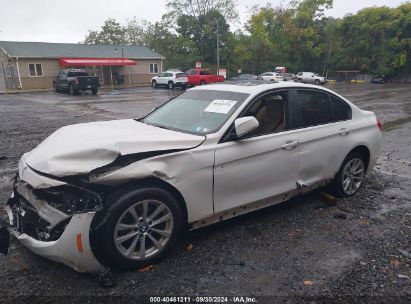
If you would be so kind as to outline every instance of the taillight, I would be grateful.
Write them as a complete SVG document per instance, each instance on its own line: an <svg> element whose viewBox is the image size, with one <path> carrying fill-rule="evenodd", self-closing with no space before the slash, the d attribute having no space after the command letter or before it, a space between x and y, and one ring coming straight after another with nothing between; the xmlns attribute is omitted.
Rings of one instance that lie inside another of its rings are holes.
<svg viewBox="0 0 411 304"><path fill-rule="evenodd" d="M382 132L382 123L381 122L377 117L376 122L377 126Z"/></svg>

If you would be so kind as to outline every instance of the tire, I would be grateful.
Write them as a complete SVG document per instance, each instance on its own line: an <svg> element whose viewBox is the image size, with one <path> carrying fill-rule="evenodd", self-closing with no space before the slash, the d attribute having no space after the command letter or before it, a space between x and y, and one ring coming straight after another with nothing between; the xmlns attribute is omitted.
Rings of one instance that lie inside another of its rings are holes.
<svg viewBox="0 0 411 304"><path fill-rule="evenodd" d="M340 197L348 197L354 195L360 188L362 184L365 173L366 168L364 158L360 153L355 152L351 152L344 160L339 170L330 186L331 186L331 189L335 196Z"/></svg>
<svg viewBox="0 0 411 304"><path fill-rule="evenodd" d="M206 85L206 81L205 80L201 80L200 83L200 85Z"/></svg>
<svg viewBox="0 0 411 304"><path fill-rule="evenodd" d="M53 91L56 93L60 92L59 91L57 88L57 87L56 83L53 83Z"/></svg>
<svg viewBox="0 0 411 304"><path fill-rule="evenodd" d="M181 90L186 90L187 89L187 85L183 85L181 88L183 89Z"/></svg>
<svg viewBox="0 0 411 304"><path fill-rule="evenodd" d="M275 79L270 79L270 82L275 82Z"/></svg>
<svg viewBox="0 0 411 304"><path fill-rule="evenodd" d="M168 89L174 89L175 86L173 82L171 81L169 81L168 84Z"/></svg>
<svg viewBox="0 0 411 304"><path fill-rule="evenodd" d="M297 79L296 82L303 83L302 79Z"/></svg>
<svg viewBox="0 0 411 304"><path fill-rule="evenodd" d="M316 85L320 85L320 80L316 79L315 82Z"/></svg>
<svg viewBox="0 0 411 304"><path fill-rule="evenodd" d="M96 95L98 91L98 89L92 89L91 91L93 95Z"/></svg>
<svg viewBox="0 0 411 304"><path fill-rule="evenodd" d="M69 90L69 95L75 95L75 91L72 85L70 83L69 87L68 92Z"/></svg>
<svg viewBox="0 0 411 304"><path fill-rule="evenodd" d="M97 247L98 253L106 264L113 267L125 270L129 270L143 267L154 263L164 257L167 253L175 244L185 226L183 213L180 205L176 198L168 192L160 188L154 187L131 189L125 189L108 199L107 206L110 206L106 212L107 216L97 237ZM143 209L145 204L147 204L147 217L148 221L143 220ZM150 218L160 206L163 208L151 221ZM145 248L144 257L142 256L141 245L144 239ZM157 222L166 215L170 216L167 219L154 225L151 224ZM153 238L157 241L158 248L153 241ZM155 232L154 228L158 231L162 231L162 234ZM131 228L128 226L136 226Z"/></svg>
<svg viewBox="0 0 411 304"><path fill-rule="evenodd" d="M157 88L158 86L157 82L154 80L152 82L152 87Z"/></svg>

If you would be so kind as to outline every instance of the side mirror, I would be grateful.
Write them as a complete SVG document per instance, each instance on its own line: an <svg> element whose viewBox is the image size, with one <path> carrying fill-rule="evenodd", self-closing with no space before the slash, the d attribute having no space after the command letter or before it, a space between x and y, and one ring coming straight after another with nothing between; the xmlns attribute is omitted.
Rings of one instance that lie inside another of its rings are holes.
<svg viewBox="0 0 411 304"><path fill-rule="evenodd" d="M234 124L237 137L240 138L258 128L259 124L259 123L255 117L251 116L246 116L248 117L242 117L235 120Z"/></svg>

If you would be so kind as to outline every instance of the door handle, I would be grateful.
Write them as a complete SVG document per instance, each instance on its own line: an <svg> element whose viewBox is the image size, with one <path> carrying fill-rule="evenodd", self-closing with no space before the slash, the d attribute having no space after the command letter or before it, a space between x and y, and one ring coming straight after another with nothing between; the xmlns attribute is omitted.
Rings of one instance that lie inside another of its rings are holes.
<svg viewBox="0 0 411 304"><path fill-rule="evenodd" d="M347 128L343 128L339 130L339 135L344 136L348 135L350 132L351 131Z"/></svg>
<svg viewBox="0 0 411 304"><path fill-rule="evenodd" d="M281 148L285 150L291 150L295 148L299 145L299 142L296 140L291 140L287 141L283 144Z"/></svg>

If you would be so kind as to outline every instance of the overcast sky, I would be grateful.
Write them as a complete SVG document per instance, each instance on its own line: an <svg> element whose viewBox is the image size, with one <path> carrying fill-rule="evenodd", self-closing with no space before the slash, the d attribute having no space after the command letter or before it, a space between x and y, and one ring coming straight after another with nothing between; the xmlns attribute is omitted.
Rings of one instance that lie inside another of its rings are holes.
<svg viewBox="0 0 411 304"><path fill-rule="evenodd" d="M0 0L0 40L23 41L64 42L71 42L76 43L83 40L89 29L97 30L107 18L111 17L123 24L134 16L140 19L146 19L154 22L160 20L162 15L166 12L165 0L116 0L72 0L68 1L50 0ZM365 7L384 5L394 7L406 2L406 0L334 0L334 8L326 13L335 17L341 17L348 13L354 13ZM255 4L265 5L268 1L275 6L289 1L285 0L236 0L240 14L240 22L244 23L248 15L248 8Z"/></svg>

